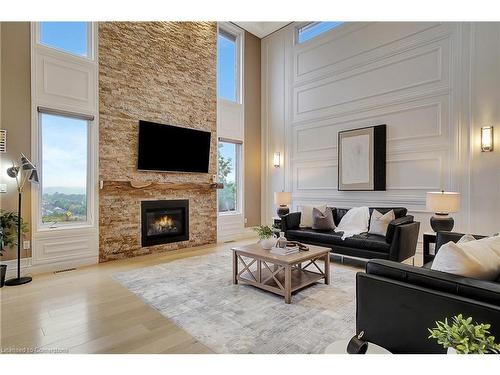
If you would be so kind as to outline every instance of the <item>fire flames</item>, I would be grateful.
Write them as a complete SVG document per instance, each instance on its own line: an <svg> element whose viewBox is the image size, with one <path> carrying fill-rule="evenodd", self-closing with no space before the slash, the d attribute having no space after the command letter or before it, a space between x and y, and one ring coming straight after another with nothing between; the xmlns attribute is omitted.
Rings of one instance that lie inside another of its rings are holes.
<svg viewBox="0 0 500 375"><path fill-rule="evenodd" d="M169 231L174 231L176 230L176 226L174 220L170 217L168 215L164 215L157 219L152 225L152 226L157 233L160 233Z"/></svg>

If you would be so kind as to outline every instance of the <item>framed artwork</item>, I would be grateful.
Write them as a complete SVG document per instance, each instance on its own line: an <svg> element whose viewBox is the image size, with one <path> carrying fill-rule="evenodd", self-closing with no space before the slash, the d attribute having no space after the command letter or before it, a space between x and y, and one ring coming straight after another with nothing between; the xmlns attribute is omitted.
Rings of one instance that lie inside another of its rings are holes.
<svg viewBox="0 0 500 375"><path fill-rule="evenodd" d="M338 191L386 191L386 124L375 126L338 132Z"/></svg>

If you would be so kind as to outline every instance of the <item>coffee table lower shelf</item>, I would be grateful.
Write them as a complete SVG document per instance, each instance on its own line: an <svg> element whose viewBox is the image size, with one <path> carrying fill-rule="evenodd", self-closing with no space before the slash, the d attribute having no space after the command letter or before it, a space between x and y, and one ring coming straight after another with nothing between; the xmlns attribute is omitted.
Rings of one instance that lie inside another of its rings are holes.
<svg viewBox="0 0 500 375"><path fill-rule="evenodd" d="M269 291L282 296L285 296L285 270L281 269L273 279L272 272L263 269L260 276L261 282L254 279L253 273L247 271L238 276L238 281ZM315 272L293 268L291 271L291 291L292 293L315 283L325 278L324 274L320 274Z"/></svg>

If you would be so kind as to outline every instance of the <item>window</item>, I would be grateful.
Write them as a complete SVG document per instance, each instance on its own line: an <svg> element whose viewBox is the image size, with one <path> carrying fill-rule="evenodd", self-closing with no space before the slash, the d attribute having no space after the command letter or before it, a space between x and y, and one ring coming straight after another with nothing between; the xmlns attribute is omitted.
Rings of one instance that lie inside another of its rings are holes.
<svg viewBox="0 0 500 375"><path fill-rule="evenodd" d="M238 101L239 74L238 71L238 39L236 36L219 29L218 42L217 46L218 52L217 67L218 81L217 85L218 93L218 97L229 101L236 102Z"/></svg>
<svg viewBox="0 0 500 375"><path fill-rule="evenodd" d="M41 113L40 117L41 131L41 169L42 173L41 184L41 219L43 224L64 223L70 223L87 222L87 206L88 196L87 192L88 160L88 140L89 124L87 120L63 116Z"/></svg>
<svg viewBox="0 0 500 375"><path fill-rule="evenodd" d="M224 188L219 190L218 191L218 209L219 213L234 213L239 211L239 174L240 154L241 144L228 141L220 141L218 147L218 181L224 184Z"/></svg>
<svg viewBox="0 0 500 375"><path fill-rule="evenodd" d="M91 23L85 22L39 22L40 32L39 42L45 46L53 48L79 56L86 57L91 57L90 38Z"/></svg>
<svg viewBox="0 0 500 375"><path fill-rule="evenodd" d="M343 22L313 22L299 28L297 35L297 43L303 43L327 31L337 27L343 24Z"/></svg>

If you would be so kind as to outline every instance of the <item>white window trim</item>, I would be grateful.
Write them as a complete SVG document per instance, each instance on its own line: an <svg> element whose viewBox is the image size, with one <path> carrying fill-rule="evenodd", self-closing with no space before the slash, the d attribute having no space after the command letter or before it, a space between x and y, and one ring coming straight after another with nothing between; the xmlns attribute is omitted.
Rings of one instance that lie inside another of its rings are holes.
<svg viewBox="0 0 500 375"><path fill-rule="evenodd" d="M88 178L88 214L86 223L70 223L52 228L41 225L40 185L31 185L31 217L32 229L31 233L32 253L32 260L30 268L33 272L43 272L98 263L99 259L99 207L98 203L99 191L98 175L99 119L98 94L98 22L92 22L90 28L92 48L92 55L88 57L79 56L53 48L38 43L39 37L39 25L35 22L31 22L31 158L35 165L40 166L40 154L41 150L39 135L40 125L39 106L55 111L66 112L94 117L93 121L89 121ZM41 62L47 57L60 63L63 68L81 67L82 70L88 72L89 82L89 100L85 102L71 102L72 96L61 96L57 93L47 92L44 87L38 87L45 82L38 77ZM39 177L43 178L42 172Z"/></svg>
<svg viewBox="0 0 500 375"><path fill-rule="evenodd" d="M223 138L219 138L218 142L232 143L236 145L236 153L235 168L237 172L235 175L236 177L237 190L236 203L236 207L235 211L230 211L218 212L218 216L226 216L243 215L243 209L243 172L242 168L243 168L244 143L242 141L238 140ZM218 209L218 194L217 196L217 211Z"/></svg>
<svg viewBox="0 0 500 375"><path fill-rule="evenodd" d="M97 44L93 41L97 39L96 38L97 30L94 22L86 22L88 26L87 29L87 51L89 52L89 56L83 56L77 55L59 48L47 45L41 42L41 33L40 22L35 22L31 24L34 25L35 33L35 39L36 43L39 47L57 52L69 56L87 60L95 61L97 53L96 52L96 48Z"/></svg>
<svg viewBox="0 0 500 375"><path fill-rule="evenodd" d="M41 186L32 187L31 205L32 213L31 218L33 234L45 232L63 232L67 234L69 230L81 230L98 229L98 126L99 122L98 103L98 85L97 26L97 22L91 22L88 29L92 39L89 38L91 57L80 56L53 48L40 43L40 22L31 22L31 89L32 115L31 138L31 153L33 162L40 167L39 177L43 179L41 171L43 167L41 161L41 117L38 111L40 105L57 111L78 113L94 116L94 121L89 121L88 134L88 150L87 161L88 165L87 190L87 221L78 223L59 223L54 226L42 223L41 212ZM96 78L94 110L83 111L79 108L72 109L65 106L61 106L57 103L40 103L37 97L35 55L39 49L48 50L60 60L69 62L80 61L94 65L94 73Z"/></svg>
<svg viewBox="0 0 500 375"><path fill-rule="evenodd" d="M96 127L95 120L86 120L87 124L87 176L86 193L87 207L86 220L78 222L57 222L56 224L50 223L43 223L42 218L42 208L41 206L43 201L42 196L43 171L42 154L43 149L42 144L43 138L41 129L42 125L41 119L43 112L38 112L38 153L37 158L39 161L37 165L41 183L37 191L38 206L37 219L37 225L38 231L50 231L71 229L84 228L91 228L95 226L94 219L95 205L97 201L93 187L95 183L94 175L92 166L94 162L93 147L93 141L95 138L94 132ZM59 116L70 118L77 118L77 116L72 116L68 114L62 115Z"/></svg>
<svg viewBox="0 0 500 375"><path fill-rule="evenodd" d="M244 55L243 57L244 45L244 31L238 27L228 22L218 22L217 39L218 42L218 35L220 30L235 37L236 39L236 47L237 51L236 62L237 65L236 70L237 79L236 86L236 102L222 98L217 95L217 99L228 103L232 103L243 104L243 71L244 73L243 67ZM218 85L218 75L217 77L217 87Z"/></svg>

